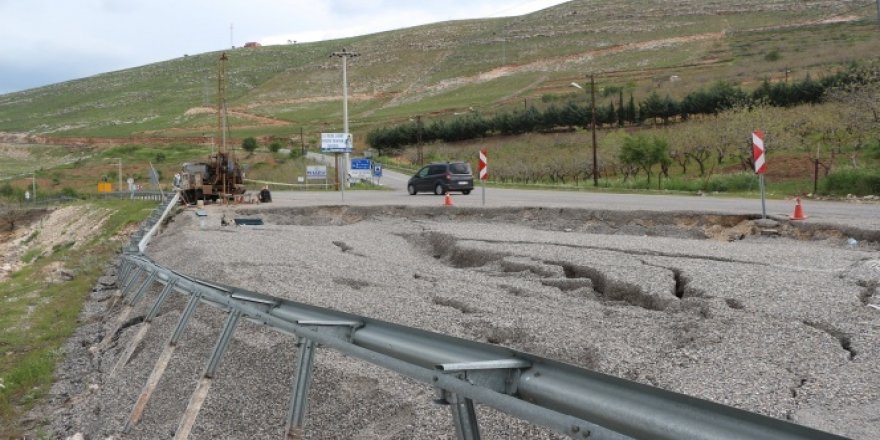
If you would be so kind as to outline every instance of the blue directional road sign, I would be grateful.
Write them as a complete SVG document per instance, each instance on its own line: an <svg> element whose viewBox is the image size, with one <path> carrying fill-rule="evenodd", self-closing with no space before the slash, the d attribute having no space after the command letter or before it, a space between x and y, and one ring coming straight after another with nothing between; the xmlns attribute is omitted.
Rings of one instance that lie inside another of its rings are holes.
<svg viewBox="0 0 880 440"><path fill-rule="evenodd" d="M371 160L364 158L351 158L351 170L371 170Z"/></svg>

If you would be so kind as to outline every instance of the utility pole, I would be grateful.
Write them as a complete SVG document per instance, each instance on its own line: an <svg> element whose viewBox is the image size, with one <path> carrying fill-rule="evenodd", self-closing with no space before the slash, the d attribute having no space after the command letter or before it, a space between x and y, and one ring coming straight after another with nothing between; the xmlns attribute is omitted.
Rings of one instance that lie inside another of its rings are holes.
<svg viewBox="0 0 880 440"><path fill-rule="evenodd" d="M228 167L229 156L227 154L227 144L228 126L226 100L226 84L227 80L226 73L226 64L228 57L224 51L219 58L218 75L218 127L220 131L220 138L221 142L215 162L215 178L221 175L221 167ZM224 200L228 201L227 196L229 192L227 186L227 170L223 170L222 175L222 187Z"/></svg>
<svg viewBox="0 0 880 440"><path fill-rule="evenodd" d="M118 184L117 191L121 192L123 191L122 186L122 172L121 174L122 166L121 157L116 157L118 158L106 158L103 160L115 160L117 161L118 169L117 173L118 175Z"/></svg>
<svg viewBox="0 0 880 440"><path fill-rule="evenodd" d="M33 197L32 199L35 204L36 202L37 195L36 192L35 177L36 173L35 171L32 175L32 189Z"/></svg>
<svg viewBox="0 0 880 440"><path fill-rule="evenodd" d="M423 155L422 134L423 128L421 119L421 115L416 116L417 132L417 161L421 167L424 165Z"/></svg>
<svg viewBox="0 0 880 440"><path fill-rule="evenodd" d="M590 74L591 90L591 116L592 144L593 167L592 171L593 175L594 187L598 187L598 177L597 154L596 124L595 90L594 75Z"/></svg>
<svg viewBox="0 0 880 440"><path fill-rule="evenodd" d="M598 176L597 153L596 126L595 90L594 74L590 74L591 110L591 121L592 143L592 155L593 157L592 170L594 186L598 187ZM584 88L577 83L572 81L571 86L580 89Z"/></svg>
<svg viewBox="0 0 880 440"><path fill-rule="evenodd" d="M348 106L348 92L347 69L347 59L359 56L360 54L356 52L350 52L343 48L343 50L331 53L331 57L339 57L342 59L343 93L343 113L344 133L349 135ZM350 161L350 153L346 152L343 156L344 161L342 167L342 176L345 188L350 184L346 178Z"/></svg>

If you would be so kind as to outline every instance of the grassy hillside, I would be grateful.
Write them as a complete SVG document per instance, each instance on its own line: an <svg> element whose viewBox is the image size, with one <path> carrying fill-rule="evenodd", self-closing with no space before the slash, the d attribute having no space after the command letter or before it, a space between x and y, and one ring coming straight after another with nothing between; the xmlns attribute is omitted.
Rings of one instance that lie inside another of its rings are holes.
<svg viewBox="0 0 880 440"><path fill-rule="evenodd" d="M445 114L472 108L486 112L521 104L523 99L536 99L548 91L563 90L571 80L582 80L587 71L642 89L661 87L672 74L682 78L671 93L681 93L721 78L747 82L780 75L786 68L797 75L826 70L838 64L873 55L880 38L873 23L875 2L862 0L792 1L720 1L579 0L520 17L448 22L336 41L230 50L228 66L229 77L228 96L232 109L242 113L232 130L239 135L289 135L303 127L312 134L341 128L339 60L327 55L344 47L362 54L350 63L352 131L420 114ZM0 96L0 131L87 137L117 137L161 135L203 135L217 124L210 114L187 114L188 109L214 105L216 98L216 75L219 53L206 53L26 91ZM267 117L262 119L246 118L246 114Z"/></svg>

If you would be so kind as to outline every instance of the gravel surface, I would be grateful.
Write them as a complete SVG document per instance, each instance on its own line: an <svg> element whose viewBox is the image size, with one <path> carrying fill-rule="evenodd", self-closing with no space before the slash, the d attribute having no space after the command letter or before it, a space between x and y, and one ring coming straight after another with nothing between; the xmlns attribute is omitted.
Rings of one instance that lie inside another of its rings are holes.
<svg viewBox="0 0 880 440"><path fill-rule="evenodd" d="M745 217L608 213L568 210L329 207L247 210L210 206L204 227L190 209L178 214L147 252L162 265L190 275L288 299L508 347L858 439L880 439L880 382L876 381L880 356L880 298L880 260L875 242L848 246L844 236L826 228L812 234L786 224L758 226ZM114 378L107 374L143 323L134 320L104 352L93 349L110 326L118 306L107 311L106 278L84 314L84 326L68 346L70 375L53 389L53 400L60 405L51 429L61 437L81 432L88 438L171 439L225 319L225 313L201 305L196 312L139 425L126 435L119 434L155 362L169 338L186 300L177 294L166 305L130 362ZM433 404L433 389L329 350L318 350L305 433L307 439L455 439L449 408ZM239 325L190 438L281 438L297 352L292 338L245 321ZM480 405L478 411L484 438L564 438ZM220 226L223 217L260 216L265 226ZM145 315L160 289L156 289L130 313L132 318ZM758 231L769 228L782 236L763 236Z"/></svg>

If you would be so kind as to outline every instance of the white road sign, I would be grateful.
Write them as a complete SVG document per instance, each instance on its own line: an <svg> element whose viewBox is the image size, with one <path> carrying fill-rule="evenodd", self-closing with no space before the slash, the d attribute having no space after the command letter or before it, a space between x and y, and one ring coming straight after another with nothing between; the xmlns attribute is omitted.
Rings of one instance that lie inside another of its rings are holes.
<svg viewBox="0 0 880 440"><path fill-rule="evenodd" d="M321 133L321 151L324 153L351 153L353 144L352 138L350 133Z"/></svg>
<svg viewBox="0 0 880 440"><path fill-rule="evenodd" d="M307 166L306 174L308 180L327 180L327 166Z"/></svg>

